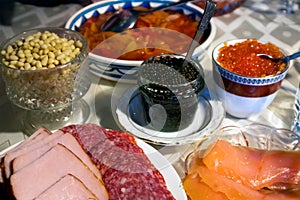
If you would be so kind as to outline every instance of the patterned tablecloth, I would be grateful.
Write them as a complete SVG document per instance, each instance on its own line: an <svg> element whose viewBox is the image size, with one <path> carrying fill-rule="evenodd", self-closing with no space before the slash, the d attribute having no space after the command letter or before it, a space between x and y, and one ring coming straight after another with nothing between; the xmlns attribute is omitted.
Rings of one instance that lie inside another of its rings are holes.
<svg viewBox="0 0 300 200"><path fill-rule="evenodd" d="M289 25L278 23L267 18L262 14L251 9L254 1L246 1L245 5L237 9L233 12L219 17L214 17L214 22L217 27L217 33L215 39L208 48L205 55L200 61L209 77L211 70L211 50L219 43L229 39L246 38L255 38L266 41L272 42L288 52L292 53L300 50L300 19L298 19L296 24ZM75 4L62 5L50 8L38 7L17 3L12 26L0 26L0 42L13 35L24 30L35 27L48 26L63 26L69 17L78 10L82 6ZM270 106L262 112L249 118L248 120L268 124L280 128L290 128L293 120L293 107L296 88L300 80L300 60L298 59L293 62L288 74L281 87L277 96ZM21 131L20 118L22 111L10 104L5 94L3 81L0 78L0 150L1 150L24 139L24 135ZM101 101L101 103L96 104L95 113L103 126L109 128L118 128L117 124L111 111L111 95L114 89L115 83L107 80L101 79L97 84L99 95L96 100L91 102ZM183 152L181 147L157 147L158 150L170 160L182 176L182 163L188 150ZM226 116L222 125L233 124L243 124L245 120L236 119ZM124 88L133 86L124 84ZM91 98L87 95L87 99Z"/></svg>

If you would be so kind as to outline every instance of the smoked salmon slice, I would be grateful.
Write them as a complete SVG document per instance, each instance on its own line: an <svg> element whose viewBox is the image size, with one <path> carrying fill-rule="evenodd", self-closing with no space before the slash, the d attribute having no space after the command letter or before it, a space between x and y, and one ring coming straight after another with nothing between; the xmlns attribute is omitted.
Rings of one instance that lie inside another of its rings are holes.
<svg viewBox="0 0 300 200"><path fill-rule="evenodd" d="M201 180L198 174L189 174L185 179L183 182L183 186L184 186L186 192L190 199L195 200L229 200L226 196L226 195L220 192L218 192L209 187L208 185Z"/></svg>
<svg viewBox="0 0 300 200"><path fill-rule="evenodd" d="M300 190L300 152L273 151L267 151L264 155L261 162L261 166L259 167L257 177L257 181L253 183L253 187L257 189L262 188L268 188L274 190ZM300 200L300 195L299 198Z"/></svg>
<svg viewBox="0 0 300 200"><path fill-rule="evenodd" d="M202 181L206 183L209 187L213 188L216 192L220 192L225 194L230 200L261 200L265 198L265 195L262 193L246 186L240 183L230 179L215 172L215 171L211 170L206 167L202 166L198 166L198 173Z"/></svg>
<svg viewBox="0 0 300 200"><path fill-rule="evenodd" d="M203 158L203 163L210 169L235 181L239 181L246 185L247 185L254 189L260 189L267 188L277 190L296 189L300 189L300 152L291 152L276 150L260 150L252 148L239 146L235 146L224 140L218 140L205 154Z"/></svg>
<svg viewBox="0 0 300 200"><path fill-rule="evenodd" d="M219 140L203 152L198 152L194 154L191 160L187 174L183 181L183 186L187 194L191 200L207 200L209 199L216 200L300 200L300 169L299 165L300 161L300 152L291 152L276 150L260 150L248 147L235 146L224 140Z"/></svg>
<svg viewBox="0 0 300 200"><path fill-rule="evenodd" d="M188 196L191 200L229 200L226 196L226 195L220 192L218 192L211 188L205 183L202 180L198 173L198 169L201 165L201 167L205 167L202 161L198 156L194 156L190 165L190 167L187 175L183 181L183 186Z"/></svg>

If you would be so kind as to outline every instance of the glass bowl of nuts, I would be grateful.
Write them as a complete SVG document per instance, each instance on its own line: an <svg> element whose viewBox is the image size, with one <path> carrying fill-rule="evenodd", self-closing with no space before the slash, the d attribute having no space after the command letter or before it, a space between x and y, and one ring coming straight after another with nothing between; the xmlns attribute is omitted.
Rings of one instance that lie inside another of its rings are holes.
<svg viewBox="0 0 300 200"><path fill-rule="evenodd" d="M89 76L86 61L88 54L88 45L86 40L80 33L70 30L62 28L40 28L26 31L11 38L1 44L0 65L1 74L6 85L6 92L9 99L14 105L26 110L26 115L23 121L24 128L32 133L32 130L44 126L50 129L54 129L58 126L65 124L71 119L74 112L81 112L77 116L83 120L89 111L88 106L82 102L82 98L89 88L91 82Z"/></svg>

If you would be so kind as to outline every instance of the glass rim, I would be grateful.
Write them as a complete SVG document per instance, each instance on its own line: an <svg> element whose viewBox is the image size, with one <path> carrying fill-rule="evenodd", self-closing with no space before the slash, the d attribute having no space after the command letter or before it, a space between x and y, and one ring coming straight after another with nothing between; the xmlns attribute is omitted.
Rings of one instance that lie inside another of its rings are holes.
<svg viewBox="0 0 300 200"><path fill-rule="evenodd" d="M170 88L176 88L185 87L191 85L195 85L196 82L202 79L204 82L204 76L203 69L200 63L196 61L196 60L192 58L189 60L186 61L190 63L191 63L194 68L199 72L199 76L195 77L193 80L189 81L188 82L185 78L186 81L183 82L178 84L164 84L153 81L141 76L141 71L147 67L147 64L150 64L154 62L152 61L158 60L162 59L160 58L170 57L178 59L184 59L185 61L186 56L179 54L160 54L151 57L142 62L138 71L138 75L137 79L138 84L143 81L143 85L146 82L148 82L162 86ZM164 65L165 65L168 67L165 63Z"/></svg>

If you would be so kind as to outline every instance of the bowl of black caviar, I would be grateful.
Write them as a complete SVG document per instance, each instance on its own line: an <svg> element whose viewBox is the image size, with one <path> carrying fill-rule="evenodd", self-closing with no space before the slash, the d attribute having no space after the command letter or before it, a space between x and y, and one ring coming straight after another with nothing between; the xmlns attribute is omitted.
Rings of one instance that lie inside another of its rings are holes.
<svg viewBox="0 0 300 200"><path fill-rule="evenodd" d="M161 55L154 56L144 61L138 71L137 83L143 100L144 106L148 122L154 124L152 128L158 131L168 132L172 132L184 129L193 121L198 102L198 97L205 85L203 69L201 65L194 59L186 60L184 55L168 54L163 54Z"/></svg>

